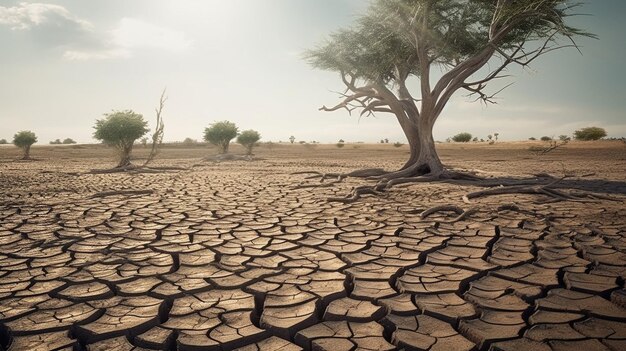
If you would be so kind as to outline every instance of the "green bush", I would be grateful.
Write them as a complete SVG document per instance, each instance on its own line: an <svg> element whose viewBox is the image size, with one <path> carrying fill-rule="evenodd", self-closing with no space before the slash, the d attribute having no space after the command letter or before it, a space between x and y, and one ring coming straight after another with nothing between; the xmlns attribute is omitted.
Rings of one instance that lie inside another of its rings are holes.
<svg viewBox="0 0 626 351"><path fill-rule="evenodd" d="M18 147L22 149L24 153L23 159L30 159L30 149L33 144L37 142L37 138L35 134L31 131L20 131L14 135L13 144Z"/></svg>
<svg viewBox="0 0 626 351"><path fill-rule="evenodd" d="M76 144L76 140L75 142L74 140L70 138L67 138L63 140L62 144Z"/></svg>
<svg viewBox="0 0 626 351"><path fill-rule="evenodd" d="M5 139L0 139L0 144L8 144L7 140Z"/></svg>
<svg viewBox="0 0 626 351"><path fill-rule="evenodd" d="M598 127L589 127L585 128L574 131L574 138L577 140L587 141L594 140L598 140L607 136L605 129Z"/></svg>
<svg viewBox="0 0 626 351"><path fill-rule="evenodd" d="M251 155L252 153L252 149L261 138L260 134L256 131L252 130L246 130L241 133L237 138L237 142L246 148L247 155Z"/></svg>
<svg viewBox="0 0 626 351"><path fill-rule="evenodd" d="M543 136L539 139L542 141L551 141L554 139L551 137L547 136Z"/></svg>
<svg viewBox="0 0 626 351"><path fill-rule="evenodd" d="M96 125L94 127L95 131L93 135L95 139L99 140L108 145L115 147L119 152L120 159L117 167L125 167L130 165L130 158L134 142L148 132L147 124L142 115L130 110L114 111L108 114L104 114L105 118L96 121Z"/></svg>
<svg viewBox="0 0 626 351"><path fill-rule="evenodd" d="M222 121L216 122L205 128L204 140L214 145L218 146L220 153L224 154L228 152L229 145L231 140L237 136L238 132L238 127L234 123L227 121Z"/></svg>
<svg viewBox="0 0 626 351"><path fill-rule="evenodd" d="M472 140L472 134L466 132L462 132L452 137L452 140L456 142L468 142Z"/></svg>

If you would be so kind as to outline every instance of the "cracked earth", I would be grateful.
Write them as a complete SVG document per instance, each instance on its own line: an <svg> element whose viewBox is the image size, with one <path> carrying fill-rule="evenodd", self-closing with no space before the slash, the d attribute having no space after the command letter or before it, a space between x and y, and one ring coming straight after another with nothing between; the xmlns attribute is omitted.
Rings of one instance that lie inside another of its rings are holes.
<svg viewBox="0 0 626 351"><path fill-rule="evenodd" d="M473 188L441 183L400 186L381 198L370 197L352 204L328 203L325 197L342 195L364 181L350 180L335 187L315 189L293 189L304 178L289 173L306 170L341 171L360 168L357 161L322 161L269 160L264 161L203 164L184 172L156 174L75 175L56 172L86 170L81 162L47 160L30 163L4 163L0 179L0 350L372 350L488 350L497 351L626 350L626 208L623 201L537 203L537 195L495 196L473 201L478 211L460 221L449 223L456 213L438 212L421 220L420 211L442 203L468 207L460 198ZM153 194L91 196L99 191L124 190L153 190Z"/></svg>

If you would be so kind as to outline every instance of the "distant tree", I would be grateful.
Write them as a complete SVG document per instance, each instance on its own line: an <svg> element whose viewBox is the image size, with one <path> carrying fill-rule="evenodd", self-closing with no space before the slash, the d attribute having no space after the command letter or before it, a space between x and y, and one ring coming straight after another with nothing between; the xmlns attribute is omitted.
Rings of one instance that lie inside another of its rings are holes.
<svg viewBox="0 0 626 351"><path fill-rule="evenodd" d="M572 138L566 135L560 135L559 138L560 141L570 141L571 139Z"/></svg>
<svg viewBox="0 0 626 351"><path fill-rule="evenodd" d="M7 140L5 139L0 139L0 144L8 144Z"/></svg>
<svg viewBox="0 0 626 351"><path fill-rule="evenodd" d="M337 142L341 143L345 143L346 142L342 139L341 139Z"/></svg>
<svg viewBox="0 0 626 351"><path fill-rule="evenodd" d="M140 139L140 141L143 146L144 147L148 146L147 145L148 138L146 137L144 137Z"/></svg>
<svg viewBox="0 0 626 351"><path fill-rule="evenodd" d="M248 130L241 132L237 138L237 142L246 148L246 155L252 155L252 149L261 138L260 134L254 130Z"/></svg>
<svg viewBox="0 0 626 351"><path fill-rule="evenodd" d="M394 147L398 148L402 146L403 146L403 144L399 142L395 142L393 145Z"/></svg>
<svg viewBox="0 0 626 351"><path fill-rule="evenodd" d="M543 136L539 139L542 141L551 141L554 139L551 137L547 136Z"/></svg>
<svg viewBox="0 0 626 351"><path fill-rule="evenodd" d="M295 138L293 135L289 137L289 140L292 145L295 141Z"/></svg>
<svg viewBox="0 0 626 351"><path fill-rule="evenodd" d="M336 143L336 147L338 148L342 148L346 145L345 144L341 142L337 142L339 143Z"/></svg>
<svg viewBox="0 0 626 351"><path fill-rule="evenodd" d="M385 143L384 139L381 139L380 142L382 144L384 144Z"/></svg>
<svg viewBox="0 0 626 351"><path fill-rule="evenodd" d="M490 142L493 138L493 137L491 134L487 136L487 138Z"/></svg>
<svg viewBox="0 0 626 351"><path fill-rule="evenodd" d="M479 139L477 138L479 137L475 137L471 140L474 142L478 142Z"/></svg>
<svg viewBox="0 0 626 351"><path fill-rule="evenodd" d="M97 120L94 127L95 131L93 135L95 139L99 140L108 145L115 147L119 153L119 160L117 168L124 168L131 165L131 155L134 142L148 132L147 124L142 115L130 110L114 111L104 115L105 118Z"/></svg>
<svg viewBox="0 0 626 351"><path fill-rule="evenodd" d="M192 145L196 143L197 143L197 141L189 137L188 137L184 139L182 143L186 145Z"/></svg>
<svg viewBox="0 0 626 351"><path fill-rule="evenodd" d="M52 141L51 140L49 144L54 145L62 144L62 143L60 139L55 139L57 140Z"/></svg>
<svg viewBox="0 0 626 351"><path fill-rule="evenodd" d="M306 144L306 141L302 140L298 142L300 143L298 144Z"/></svg>
<svg viewBox="0 0 626 351"><path fill-rule="evenodd" d="M76 140L75 142L74 140L70 138L65 138L67 139L64 139L62 143L65 144L76 144Z"/></svg>
<svg viewBox="0 0 626 351"><path fill-rule="evenodd" d="M537 140L535 137L531 137L529 138L527 139L533 141Z"/></svg>
<svg viewBox="0 0 626 351"><path fill-rule="evenodd" d="M30 159L30 149L33 144L37 142L37 138L35 134L31 131L20 131L14 135L13 144L23 150L23 155L22 159L26 160Z"/></svg>
<svg viewBox="0 0 626 351"><path fill-rule="evenodd" d="M468 142L472 140L472 136L471 134L466 132L462 132L452 137L452 140L456 142Z"/></svg>
<svg viewBox="0 0 626 351"><path fill-rule="evenodd" d="M386 144L389 143L389 139L387 138L384 139L384 140Z"/></svg>
<svg viewBox="0 0 626 351"><path fill-rule="evenodd" d="M499 136L499 133L494 133L493 136L494 134L495 141L497 141Z"/></svg>
<svg viewBox="0 0 626 351"><path fill-rule="evenodd" d="M587 141L594 140L598 140L607 136L606 130L602 128L598 127L588 127L584 128L574 131L574 138L577 140Z"/></svg>
<svg viewBox="0 0 626 351"><path fill-rule="evenodd" d="M214 145L218 146L220 154L227 154L229 146L231 140L237 136L238 132L238 127L234 123L227 121L222 121L216 122L205 128L204 140Z"/></svg>

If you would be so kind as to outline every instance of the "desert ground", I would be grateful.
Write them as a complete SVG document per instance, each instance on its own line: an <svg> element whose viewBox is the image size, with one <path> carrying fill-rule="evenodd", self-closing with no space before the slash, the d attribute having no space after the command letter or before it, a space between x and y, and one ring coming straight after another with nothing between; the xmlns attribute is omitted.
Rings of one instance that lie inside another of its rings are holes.
<svg viewBox="0 0 626 351"><path fill-rule="evenodd" d="M407 145L397 148L390 144L302 145L279 144L259 146L254 161L207 162L201 159L216 152L208 146L165 145L155 163L185 169L155 173L87 174L90 169L106 169L115 165L114 152L100 145L34 146L31 152L34 161L18 161L19 149L0 144L0 350L374 350L490 350L497 351L626 350L626 144L620 141L573 142L539 157L527 149L542 142L499 142L495 144L438 144L444 164L492 178L495 185L513 177L533 178L540 173L568 177L557 184L564 191L585 191L600 195L580 201L558 201L545 195L527 194L496 195L463 201L464 194L483 189L471 185L441 182L398 185L387 192L351 203L327 202L327 197L347 195L352 188L372 181L351 178L322 188L301 185L325 185L301 171L346 172L366 167L399 168L408 157ZM465 217L444 209L425 216L424 211L440 205L455 205L467 211ZM148 150L138 145L134 153L138 163ZM241 153L243 149L234 144L230 152Z"/></svg>

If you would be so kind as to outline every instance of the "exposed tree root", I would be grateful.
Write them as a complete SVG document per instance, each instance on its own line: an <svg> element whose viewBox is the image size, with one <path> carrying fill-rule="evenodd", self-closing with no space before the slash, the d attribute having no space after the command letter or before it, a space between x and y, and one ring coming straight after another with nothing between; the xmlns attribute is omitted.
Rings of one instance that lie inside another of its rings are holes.
<svg viewBox="0 0 626 351"><path fill-rule="evenodd" d="M92 195L88 198L94 199L92 198L99 198L111 196L122 195L142 195L153 194L155 190L120 190L118 191L113 191L99 192Z"/></svg>
<svg viewBox="0 0 626 351"><path fill-rule="evenodd" d="M425 210L420 214L420 218L423 220L429 216L435 213L440 212L453 212L457 214L457 216L449 220L440 222L444 223L455 223L465 219L479 210L476 207L472 207L466 210L465 210L460 207L453 205L438 205Z"/></svg>
<svg viewBox="0 0 626 351"><path fill-rule="evenodd" d="M190 168L180 167L170 167L172 166L156 167L138 166L131 164L130 165L108 169L94 169L85 173L88 174L102 174L125 173L131 173L135 174L140 173L147 173L154 174L167 172L172 171L187 170Z"/></svg>
<svg viewBox="0 0 626 351"><path fill-rule="evenodd" d="M470 199L488 196L506 194L526 194L545 195L550 202L566 201L585 202L601 200L622 201L610 196L582 190L575 190L565 191L559 183L568 178L574 178L574 175L568 174L559 178L543 173L537 174L531 179L510 179L484 178L474 174L442 169L437 172L432 172L426 167L413 167L410 173L405 170L394 172L386 172L381 169L366 169L348 173L323 173L315 171L292 173L308 175L305 179L321 178L319 183L305 183L298 185L293 189L328 187L349 177L365 178L378 180L377 184L355 187L346 197L331 197L327 200L331 202L353 203L365 195L380 195L391 188L401 184L432 182L444 182L462 185L485 187L489 189L472 192L462 198L467 203L471 203ZM475 210L470 211L458 212L460 217L457 221L471 215ZM329 178L335 178L330 182L323 182ZM594 175L593 173L580 176L587 177Z"/></svg>

